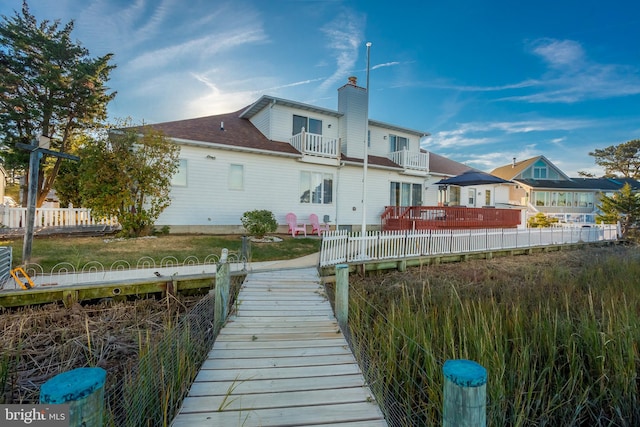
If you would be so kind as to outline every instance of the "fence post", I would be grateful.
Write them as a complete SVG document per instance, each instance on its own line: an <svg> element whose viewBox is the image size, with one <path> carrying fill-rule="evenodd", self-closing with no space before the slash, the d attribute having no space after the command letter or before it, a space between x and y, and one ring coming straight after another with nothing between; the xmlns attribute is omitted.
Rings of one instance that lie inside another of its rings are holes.
<svg viewBox="0 0 640 427"><path fill-rule="evenodd" d="M339 264L335 266L336 276L336 288L335 303L336 317L341 328L345 331L348 321L348 299L349 277L349 268L348 264Z"/></svg>
<svg viewBox="0 0 640 427"><path fill-rule="evenodd" d="M100 367L88 368L84 367L62 373L50 379L40 387L40 404L69 404L69 427L98 427L103 425L104 393L104 387L106 376L106 371Z"/></svg>
<svg viewBox="0 0 640 427"><path fill-rule="evenodd" d="M226 248L222 250L221 258L216 271L215 294L214 317L215 333L217 334L222 327L226 319L228 312L229 289L230 283L230 272L227 258L228 256L228 251Z"/></svg>
<svg viewBox="0 0 640 427"><path fill-rule="evenodd" d="M486 427L486 388L487 374L486 369L474 361L459 359L457 360L447 360L443 366L444 380L443 413L443 427Z"/></svg>

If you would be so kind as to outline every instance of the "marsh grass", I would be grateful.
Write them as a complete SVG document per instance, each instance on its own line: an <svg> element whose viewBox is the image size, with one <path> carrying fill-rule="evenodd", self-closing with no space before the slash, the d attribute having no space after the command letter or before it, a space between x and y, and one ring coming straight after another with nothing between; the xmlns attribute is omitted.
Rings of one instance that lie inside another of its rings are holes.
<svg viewBox="0 0 640 427"><path fill-rule="evenodd" d="M488 400L487 419L489 425L538 426L555 425L624 426L640 425L639 385L640 299L640 257L636 248L604 248L545 255L534 261L532 256L473 262L469 265L433 267L352 281L350 300L350 326L356 352L365 363L371 386L395 425L439 425L442 417L442 364L449 359L470 359L478 362L488 370Z"/></svg>

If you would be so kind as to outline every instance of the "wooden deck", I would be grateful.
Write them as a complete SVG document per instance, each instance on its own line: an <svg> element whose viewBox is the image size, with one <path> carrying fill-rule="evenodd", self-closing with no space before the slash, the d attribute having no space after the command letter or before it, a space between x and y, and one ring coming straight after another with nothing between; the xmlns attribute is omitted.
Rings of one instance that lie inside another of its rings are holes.
<svg viewBox="0 0 640 427"><path fill-rule="evenodd" d="M172 425L176 427L189 426L327 426L331 425L373 427L387 425L339 328L315 268L308 268L252 273L247 276L238 297L238 309L221 331Z"/></svg>

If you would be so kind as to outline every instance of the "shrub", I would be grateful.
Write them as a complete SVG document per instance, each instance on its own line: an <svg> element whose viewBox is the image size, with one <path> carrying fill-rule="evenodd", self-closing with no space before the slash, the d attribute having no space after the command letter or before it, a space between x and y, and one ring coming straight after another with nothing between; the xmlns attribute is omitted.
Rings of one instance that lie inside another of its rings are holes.
<svg viewBox="0 0 640 427"><path fill-rule="evenodd" d="M275 232L277 228L277 222L272 212L267 210L252 210L244 213L241 219L243 227L252 235L258 238L262 238L266 233Z"/></svg>
<svg viewBox="0 0 640 427"><path fill-rule="evenodd" d="M559 222L558 218L551 217L547 217L544 213L540 212L533 216L528 219L528 226L532 228L540 228L551 227L551 225Z"/></svg>

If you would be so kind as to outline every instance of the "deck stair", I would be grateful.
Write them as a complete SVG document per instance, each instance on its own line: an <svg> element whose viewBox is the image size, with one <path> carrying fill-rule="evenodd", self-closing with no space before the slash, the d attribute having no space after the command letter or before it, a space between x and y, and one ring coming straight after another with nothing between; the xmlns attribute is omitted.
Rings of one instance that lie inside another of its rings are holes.
<svg viewBox="0 0 640 427"><path fill-rule="evenodd" d="M172 425L176 427L189 426L325 426L331 425L373 427L387 425L340 330L315 268L303 268L249 273L238 296L237 310L222 329Z"/></svg>

